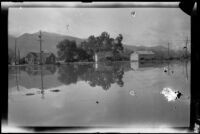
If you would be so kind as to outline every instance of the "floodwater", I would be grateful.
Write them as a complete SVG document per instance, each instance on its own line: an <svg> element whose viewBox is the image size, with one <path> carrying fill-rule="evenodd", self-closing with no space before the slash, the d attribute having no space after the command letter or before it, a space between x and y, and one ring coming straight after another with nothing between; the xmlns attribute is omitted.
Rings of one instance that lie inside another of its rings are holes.
<svg viewBox="0 0 200 134"><path fill-rule="evenodd" d="M117 127L121 126L135 128L143 127L156 128L169 127L176 128L189 127L190 119L190 62L185 62L175 61L168 63L148 63L128 62L79 64L62 65L58 66L49 65L39 66L40 65L31 66L9 67L8 113L8 124L18 126L75 126L98 127ZM176 95L177 91L182 94L177 97L172 95Z"/></svg>

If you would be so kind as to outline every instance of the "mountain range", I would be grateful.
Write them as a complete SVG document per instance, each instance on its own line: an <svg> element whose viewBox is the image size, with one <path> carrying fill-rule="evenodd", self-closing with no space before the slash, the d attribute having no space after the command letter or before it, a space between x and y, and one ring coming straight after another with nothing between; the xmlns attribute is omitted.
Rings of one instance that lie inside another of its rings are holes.
<svg viewBox="0 0 200 134"><path fill-rule="evenodd" d="M39 37L39 32L31 34L27 33L26 33L16 38L10 35L8 37L8 48L15 50L15 38L16 40L17 51L20 50L20 56L24 57L27 53L32 52L39 52L40 50L40 45L38 35ZM78 46L84 39L79 38L65 35L53 33L47 32L42 32L42 50L45 51L47 50L48 51L52 52L57 55L57 50L56 45L61 41L65 39L71 40L75 40Z"/></svg>
<svg viewBox="0 0 200 134"><path fill-rule="evenodd" d="M15 38L16 40L17 51L20 50L20 56L23 57L28 53L31 52L39 52L40 48L39 37L38 39L39 33L39 32L35 33L31 33L33 34L27 33L26 33L16 38L10 35L8 37L8 48L14 51L15 49ZM54 33L46 32L42 32L42 50L44 51L48 51L53 52L56 56L57 54L57 50L56 45L61 41L65 39L72 40L74 40L77 44L78 47L82 41L87 40L76 37L65 35ZM165 47L161 45L159 46L145 47L147 46L134 46L125 44L123 45L126 50L133 51L143 50L152 51L158 54L159 55L166 55L168 51L169 50ZM171 55L172 54L176 54L178 52L173 50L170 50Z"/></svg>

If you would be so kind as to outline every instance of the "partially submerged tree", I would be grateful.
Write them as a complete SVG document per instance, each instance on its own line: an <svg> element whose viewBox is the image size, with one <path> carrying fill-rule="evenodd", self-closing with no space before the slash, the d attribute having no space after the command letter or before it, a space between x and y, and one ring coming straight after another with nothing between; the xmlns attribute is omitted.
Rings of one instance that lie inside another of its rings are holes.
<svg viewBox="0 0 200 134"><path fill-rule="evenodd" d="M111 38L109 34L106 32L102 32L100 36L95 37L94 35L89 36L87 40L81 43L81 48L82 48L90 55L95 53L96 52L106 51L110 51L114 53L115 55L119 53L123 52L123 46L122 42L123 38L122 34L119 34L115 39Z"/></svg>
<svg viewBox="0 0 200 134"><path fill-rule="evenodd" d="M58 53L58 58L59 60L63 60L67 62L73 61L73 58L75 54L75 50L77 49L76 43L75 41L71 41L66 39L64 40L59 43L58 44L57 46L58 50L57 55Z"/></svg>
<svg viewBox="0 0 200 134"><path fill-rule="evenodd" d="M93 57L96 52L108 51L112 52L114 56L113 59L116 60L123 59L119 57L122 55L120 55L123 51L123 43L122 45L123 36L120 34L114 39L110 37L110 35L106 32L102 32L100 36L95 37L94 35L89 36L87 40L83 41L78 48L75 41L71 41L66 39L62 41L57 45L58 51L58 56L59 60L64 60L65 62L80 61L93 61Z"/></svg>
<svg viewBox="0 0 200 134"><path fill-rule="evenodd" d="M58 59L60 60L64 60L65 62L69 62L80 61L91 60L90 57L84 49L80 47L78 48L75 41L71 41L66 39L64 40L59 43L58 44L57 46L58 50L57 55L58 53Z"/></svg>

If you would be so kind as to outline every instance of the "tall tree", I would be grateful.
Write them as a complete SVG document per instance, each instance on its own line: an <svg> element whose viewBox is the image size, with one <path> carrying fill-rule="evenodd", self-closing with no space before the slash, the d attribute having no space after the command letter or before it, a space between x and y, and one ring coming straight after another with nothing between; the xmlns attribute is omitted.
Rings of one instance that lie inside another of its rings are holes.
<svg viewBox="0 0 200 134"><path fill-rule="evenodd" d="M116 40L114 49L119 52L120 51L124 50L123 49L123 45L122 42L123 38L122 34L120 34L116 37L115 42Z"/></svg>
<svg viewBox="0 0 200 134"><path fill-rule="evenodd" d="M124 50L122 42L123 38L124 37L120 34L115 38L112 49L114 57L114 60L120 60L121 56L120 55L121 52L123 52L123 48Z"/></svg>
<svg viewBox="0 0 200 134"><path fill-rule="evenodd" d="M119 34L115 39L111 38L109 34L106 32L102 32L100 36L95 37L94 35L89 36L87 40L81 43L81 48L86 51L88 55L93 56L95 52L104 51L108 51L113 52L115 58L116 56L120 57L119 53L123 52L123 46L122 42L123 38L122 34Z"/></svg>
<svg viewBox="0 0 200 134"><path fill-rule="evenodd" d="M61 60L65 60L66 62L71 61L73 61L73 59L76 53L75 52L77 48L76 43L75 41L71 41L66 39L58 43L57 47L58 49L58 58Z"/></svg>

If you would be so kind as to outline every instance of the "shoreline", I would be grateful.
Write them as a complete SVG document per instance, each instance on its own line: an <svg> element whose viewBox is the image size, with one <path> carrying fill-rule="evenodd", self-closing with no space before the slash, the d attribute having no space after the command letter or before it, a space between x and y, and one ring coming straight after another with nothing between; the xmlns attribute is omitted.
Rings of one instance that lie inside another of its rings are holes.
<svg viewBox="0 0 200 134"><path fill-rule="evenodd" d="M43 66L47 66L50 65L48 66L55 65L57 66L62 65L66 65L77 64L81 65L82 64L88 64L103 63L118 63L129 62L133 63L135 62L135 63L139 62L140 63L145 63L143 64L148 63L163 63L177 61L181 61L179 62L186 61L192 61L189 59L181 59L183 60L178 59L175 59L171 60L151 60L137 61L112 61L96 62L66 62L62 63L48 64L43 64ZM18 65L8 65L8 67L13 67L28 66L41 66L38 64L20 64Z"/></svg>

